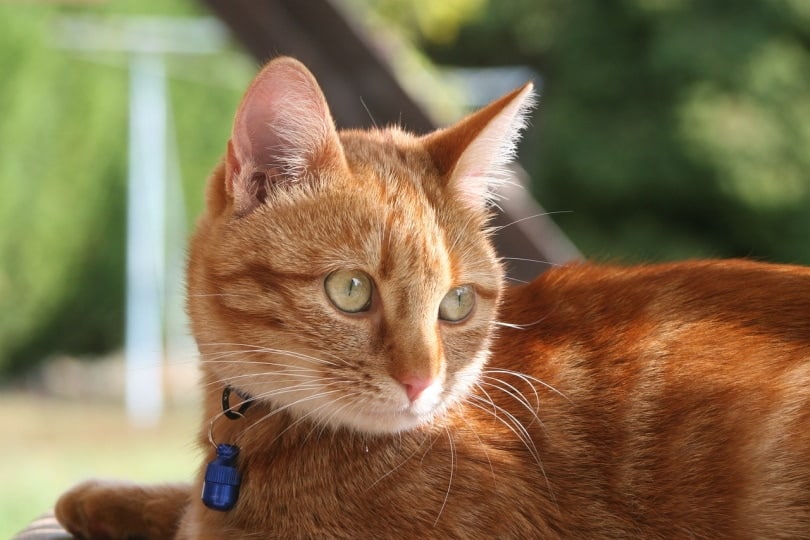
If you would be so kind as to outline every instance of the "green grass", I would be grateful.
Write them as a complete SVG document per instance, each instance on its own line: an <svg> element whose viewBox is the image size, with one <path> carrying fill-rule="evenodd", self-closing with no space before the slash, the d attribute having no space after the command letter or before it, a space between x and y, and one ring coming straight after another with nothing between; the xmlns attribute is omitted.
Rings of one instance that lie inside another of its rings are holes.
<svg viewBox="0 0 810 540"><path fill-rule="evenodd" d="M158 427L147 429L129 428L122 405L108 402L78 402L15 392L0 394L0 424L4 431L2 435L4 455L0 461L0 477L4 486L0 491L0 538L10 538L34 518L51 508L60 494L78 481L92 477L151 482L190 480L199 464L199 452L194 443L199 423L197 411L190 404L169 409Z"/></svg>

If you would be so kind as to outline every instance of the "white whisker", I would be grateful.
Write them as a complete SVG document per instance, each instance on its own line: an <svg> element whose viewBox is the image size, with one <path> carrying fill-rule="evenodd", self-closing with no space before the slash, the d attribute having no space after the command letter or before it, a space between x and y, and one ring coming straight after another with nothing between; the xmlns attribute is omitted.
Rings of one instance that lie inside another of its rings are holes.
<svg viewBox="0 0 810 540"><path fill-rule="evenodd" d="M314 368L299 366L291 366L284 364L269 362L239 361L227 361L226 363L230 364L251 366L256 368L263 367L276 367L280 369L276 370L268 370L254 371L244 374L244 376L270 376L295 375L315 377L322 376L320 371ZM223 381L230 377L224 377L219 381ZM241 375L233 377L241 377Z"/></svg>
<svg viewBox="0 0 810 540"><path fill-rule="evenodd" d="M423 454L421 459L420 460L420 467L423 465L425 456L432 450L433 446L435 443L438 436L434 437L433 437L430 444Z"/></svg>
<svg viewBox="0 0 810 540"><path fill-rule="evenodd" d="M533 219L555 215L573 213L569 210L563 210L559 211L544 212L531 215L523 217L506 224L498 226L490 226L487 231L498 232L504 229L512 226L519 223Z"/></svg>
<svg viewBox="0 0 810 540"><path fill-rule="evenodd" d="M541 260L528 258L512 257L501 257L501 260L509 261L513 261L528 262L547 265L550 266L558 267L562 266L562 264L550 262L550 261Z"/></svg>
<svg viewBox="0 0 810 540"><path fill-rule="evenodd" d="M505 276L504 279L505 279L512 282L524 284L530 283L527 281L508 276Z"/></svg>
<svg viewBox="0 0 810 540"><path fill-rule="evenodd" d="M435 527L441 516L449 498L455 472L456 462L456 453L455 442L453 439L451 430L445 426L444 431L447 435L449 441L451 461L449 471L449 476L447 490L444 499L433 526Z"/></svg>
<svg viewBox="0 0 810 540"><path fill-rule="evenodd" d="M545 320L545 317L542 318L534 321L534 322L522 324L504 322L502 321L493 321L493 325L494 324L498 326L520 330L524 330L528 328L538 324Z"/></svg>
<svg viewBox="0 0 810 540"><path fill-rule="evenodd" d="M225 386L233 386L234 381L259 377L267 377L272 378L272 382L276 384L304 382L300 380L306 378L307 382L314 381L322 381L323 377L319 375L307 375L303 374L266 372L267 373L250 373L231 376L209 382L201 385L204 388L220 385ZM283 378L284 375L290 375L286 378ZM334 380L339 380L335 378Z"/></svg>
<svg viewBox="0 0 810 540"><path fill-rule="evenodd" d="M395 472L407 463L412 457L416 455L423 446L428 437L426 436L422 438L422 442L401 462L397 465L381 476L365 489L368 491L380 482ZM400 442L401 440L401 433L400 435Z"/></svg>
<svg viewBox="0 0 810 540"><path fill-rule="evenodd" d="M341 400L349 396L344 395L339 397L336 399L328 401L322 404L296 420L276 435L269 444L271 445L277 441L284 433L296 426L309 419L325 407L330 406ZM316 396L321 396L327 393L321 393ZM306 438L308 438L312 431L310 431Z"/></svg>
<svg viewBox="0 0 810 540"><path fill-rule="evenodd" d="M468 421L463 413L460 417L470 431L475 437L478 441L480 446L483 451L489 465L489 466L494 484L496 482L496 478L494 468L487 449L487 446L480 437L478 433L474 428Z"/></svg>
<svg viewBox="0 0 810 540"><path fill-rule="evenodd" d="M265 420L300 404L339 392L341 390L332 390L309 395L287 404L285 404L273 410L257 420L245 429L244 434L253 429L259 424ZM259 399L264 399L273 393L269 392L256 397ZM294 392L298 390L298 388L284 390L284 393ZM320 385L313 384L305 389L316 388L320 388Z"/></svg>
<svg viewBox="0 0 810 540"><path fill-rule="evenodd" d="M466 401L469 405L475 407L492 415L496 419L513 432L524 445L537 464L546 482L552 500L556 500L555 496L541 459L537 448L530 434L526 428L513 414L491 401L472 394ZM494 414L487 408L473 401L490 404L505 417Z"/></svg>
<svg viewBox="0 0 810 540"><path fill-rule="evenodd" d="M315 424L310 432L307 436L307 440L314 430L320 427L317 438L320 439L326 430L331 425L334 418L353 404L349 401L332 411L332 412L327 418L316 423ZM335 400L331 403L333 404L342 399L350 397L348 394Z"/></svg>
<svg viewBox="0 0 810 540"><path fill-rule="evenodd" d="M205 361L217 361L231 356L255 354L274 354L317 363L335 366L338 366L333 362L317 358L298 352L262 347L252 347L248 350L227 351L214 354L208 354ZM222 344L232 346L235 344Z"/></svg>
<svg viewBox="0 0 810 540"><path fill-rule="evenodd" d="M489 400L489 401L476 395L472 394L467 401L470 405L477 406L482 410L486 410L489 414L489 410L482 407L468 400L470 399L490 404L507 419L512 422L513 432L523 441L527 448L539 463L539 454L537 449L529 432L516 416L504 408ZM498 415L492 415L508 427L511 425L504 422L504 418Z"/></svg>
<svg viewBox="0 0 810 540"><path fill-rule="evenodd" d="M533 386L532 387L535 397L535 406L533 407L524 394L513 385L498 378L486 375L482 375L482 379L496 382L487 382L482 380L479 384L489 386L500 390L516 400L536 418L540 404L539 397Z"/></svg>
<svg viewBox="0 0 810 540"><path fill-rule="evenodd" d="M537 383L570 402L572 401L562 392L553 386L536 377L529 375L525 373L506 369L496 368L486 368L484 373L493 374L505 374L517 377L523 380L528 384L533 387L533 383Z"/></svg>

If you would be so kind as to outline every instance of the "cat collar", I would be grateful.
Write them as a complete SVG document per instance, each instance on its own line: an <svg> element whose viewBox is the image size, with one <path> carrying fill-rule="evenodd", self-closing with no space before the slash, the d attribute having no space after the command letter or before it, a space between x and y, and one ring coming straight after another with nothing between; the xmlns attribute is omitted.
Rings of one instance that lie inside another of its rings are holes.
<svg viewBox="0 0 810 540"><path fill-rule="evenodd" d="M244 414L253 402L253 399L250 395L232 387L228 384L224 389L222 394L221 401L224 415L231 420L235 420L244 417ZM244 401L235 412L229 402L230 396L232 392L239 396Z"/></svg>
<svg viewBox="0 0 810 540"><path fill-rule="evenodd" d="M238 446L229 444L214 444L212 434L213 420L209 432L209 438L216 449L216 458L207 465L201 498L204 505L211 509L224 512L233 508L237 501L241 482L241 477L236 462L240 450ZM229 420L236 420L244 417L246 411L252 403L253 399L250 395L226 385L223 391L221 399L223 413ZM243 401L236 411L230 404L230 396L232 392L237 394Z"/></svg>

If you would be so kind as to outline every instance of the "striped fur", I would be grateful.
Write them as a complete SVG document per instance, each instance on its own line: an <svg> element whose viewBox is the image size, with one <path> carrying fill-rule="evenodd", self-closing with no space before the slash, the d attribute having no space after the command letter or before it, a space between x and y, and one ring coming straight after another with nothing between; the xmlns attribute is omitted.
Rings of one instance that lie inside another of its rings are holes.
<svg viewBox="0 0 810 540"><path fill-rule="evenodd" d="M528 285L504 288L501 267L486 233L491 188L513 145L532 97L527 85L449 128L419 138L395 128L337 133L313 76L293 59L276 59L256 79L240 107L226 157L209 181L206 209L191 244L188 269L188 307L201 356L205 400L200 441L208 462L214 455L208 438L239 445L243 486L237 507L226 513L206 509L199 500L202 478L191 487L143 487L86 483L63 495L56 510L61 522L86 537L208 539L257 538L810 538L810 269L742 261L699 261L632 267L580 264L553 269ZM342 314L325 294L324 280L332 271L359 270L371 277L375 289L367 312ZM472 314L458 324L437 319L438 305L449 290L470 283L477 294ZM258 398L242 420L222 419L220 397L225 384ZM404 381L429 382L415 398Z"/></svg>

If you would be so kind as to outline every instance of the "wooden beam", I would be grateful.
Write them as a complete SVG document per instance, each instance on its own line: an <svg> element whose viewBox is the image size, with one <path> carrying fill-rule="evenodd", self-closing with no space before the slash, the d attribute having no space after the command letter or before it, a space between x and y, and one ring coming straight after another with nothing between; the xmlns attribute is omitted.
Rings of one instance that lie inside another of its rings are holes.
<svg viewBox="0 0 810 540"><path fill-rule="evenodd" d="M250 53L262 63L277 55L292 55L306 64L321 85L337 124L341 128L396 124L416 133L426 133L435 129L436 125L399 84L386 61L381 58L365 35L330 0L200 0L225 22ZM525 188L527 175L521 168L515 167L514 182L518 187L510 190L502 204L503 212L495 217L495 226L505 226L495 237L496 246L501 256L526 260L507 260L510 278L527 281L553 265L581 258L579 252L533 199Z"/></svg>
<svg viewBox="0 0 810 540"><path fill-rule="evenodd" d="M427 133L436 127L428 116L401 87L385 61L378 56L370 42L335 5L325 0L201 0L223 20L251 54L262 62L279 55L291 55L305 63L319 81L338 125L342 128L369 127L375 122L380 125L397 124L417 133Z"/></svg>

